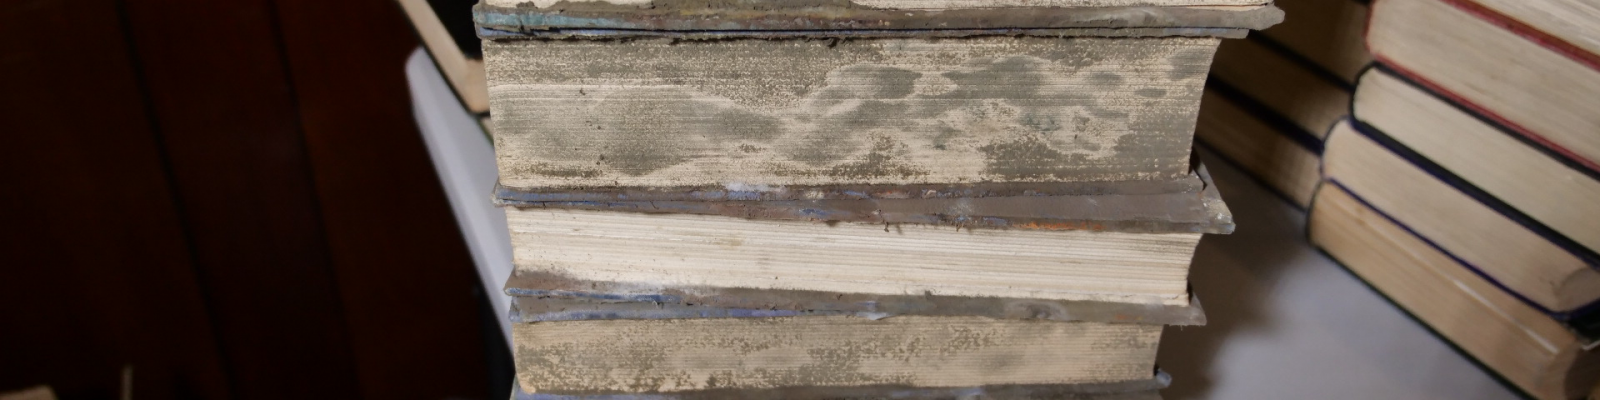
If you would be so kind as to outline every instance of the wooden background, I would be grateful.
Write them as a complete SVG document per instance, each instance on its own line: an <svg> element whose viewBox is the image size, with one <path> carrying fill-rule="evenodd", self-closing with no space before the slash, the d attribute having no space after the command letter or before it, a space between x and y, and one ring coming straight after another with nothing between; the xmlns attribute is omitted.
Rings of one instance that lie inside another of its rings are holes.
<svg viewBox="0 0 1600 400"><path fill-rule="evenodd" d="M397 5L387 0L310 1L274 0L199 1L21 0L0 2L0 166L0 229L3 233L0 284L0 392L49 383L63 398L115 398L124 368L131 365L133 398L297 398L472 399L504 396L494 382L509 369L498 332L484 332L484 322L498 314L485 309L468 255L413 121L402 65L417 41Z"/></svg>

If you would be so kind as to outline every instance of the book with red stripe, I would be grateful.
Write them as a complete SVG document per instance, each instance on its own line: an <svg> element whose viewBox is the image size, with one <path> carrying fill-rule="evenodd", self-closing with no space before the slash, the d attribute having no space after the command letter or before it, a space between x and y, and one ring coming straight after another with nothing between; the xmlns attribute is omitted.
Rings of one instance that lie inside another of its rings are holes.
<svg viewBox="0 0 1600 400"><path fill-rule="evenodd" d="M1600 112L1595 112L1600 100L1600 27L1592 22L1600 12L1600 6L1575 0L1421 0L1399 1L1377 1L1369 23L1367 42L1376 59L1397 73L1442 96L1567 158L1589 170L1600 169Z"/></svg>

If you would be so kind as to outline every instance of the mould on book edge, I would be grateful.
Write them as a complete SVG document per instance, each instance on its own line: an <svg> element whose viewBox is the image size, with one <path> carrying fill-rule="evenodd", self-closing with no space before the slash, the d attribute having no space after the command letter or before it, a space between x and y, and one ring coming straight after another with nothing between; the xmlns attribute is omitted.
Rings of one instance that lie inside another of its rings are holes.
<svg viewBox="0 0 1600 400"><path fill-rule="evenodd" d="M692 214L778 221L843 223L897 226L905 224L946 226L962 229L1076 230L1127 233L1230 233L1233 228L1230 220L1216 209L1221 199L1210 199L1207 193L1182 193L1156 196L1107 195L1103 196L1022 196L967 198L829 200L715 201L576 201L500 202L517 209L588 210L650 214Z"/></svg>
<svg viewBox="0 0 1600 400"><path fill-rule="evenodd" d="M1049 180L1061 177L1077 175L1078 170L1090 165L1087 161L1088 156L1074 153L1064 153L1051 147L1048 142L1035 135L1029 135L1018 138L995 141L978 148L984 155L987 165L985 172L1007 180Z"/></svg>
<svg viewBox="0 0 1600 400"><path fill-rule="evenodd" d="M640 79L633 65L599 60L569 69L495 69L498 79L535 79L548 85L523 85L498 91L495 97L504 118L520 125L547 127L536 133L507 134L502 142L527 143L526 149L503 155L507 170L554 177L638 177L696 160L706 154L748 159L751 149L777 149L769 173L782 176L828 176L852 181L909 180L930 174L925 162L943 151L973 151L978 137L1025 135L1031 132L1050 137L1034 152L1017 153L1017 158L1059 153L1072 168L1049 174L1025 174L1045 181L1112 177L1129 164L1081 162L1095 158L1122 158L1122 152L1104 144L1126 135L1162 136L1161 131L1130 129L1130 115L1162 111L1161 103L1105 106L1103 98L1072 89L1081 85L1129 87L1117 69L1131 60L1155 57L1172 46L1105 48L1098 39L1069 41L1027 40L1001 47L998 42L955 53L969 57L953 68L935 75L882 64L894 45L886 43L853 43L831 48L818 44L790 44L785 49L834 52L843 57L810 56L824 72L779 75L726 73L728 81L707 85L690 61L707 59L721 52L747 51L741 47L667 45L658 39L641 46L530 46L525 50L549 53L540 60L584 49L621 54L597 57L606 61L637 56L662 61L649 63L647 77L682 83L683 87L608 85L595 82ZM496 44L487 50L492 57L510 57L515 51ZM1032 159L1004 160L1002 155L995 161L1026 166ZM1001 169L994 177L1011 180L1018 176ZM554 99L561 99L561 113L548 112ZM569 121L572 112L593 116L579 121ZM1081 59L1097 60L1088 64L1071 64Z"/></svg>
<svg viewBox="0 0 1600 400"><path fill-rule="evenodd" d="M898 158L905 156L904 144L886 136L872 137L872 148L862 160L835 165L828 170L827 174L831 176L850 179L864 179L873 177L888 176L910 177L927 175L928 171L914 165L905 162Z"/></svg>
<svg viewBox="0 0 1600 400"><path fill-rule="evenodd" d="M866 199L970 198L1020 196L1149 195L1171 193L1198 193L1205 188L1197 174L1165 179L1139 179L1111 181L1047 182L986 182L927 184L843 184L821 185L776 185L733 183L713 186L640 187L620 186L596 186L549 188L523 188L497 185L494 198L501 206L540 202L601 201L708 201Z"/></svg>
<svg viewBox="0 0 1600 400"><path fill-rule="evenodd" d="M732 400L757 399L817 400L903 398L936 399L1019 399L1130 400L1159 399L1158 391L1170 385L1171 377L1158 369L1152 379L1116 382L1052 385L992 385L976 387L928 388L894 385L855 386L851 387L826 386L812 387L789 387L765 389L731 389L723 388L667 393L590 394L564 394L526 391L519 386L513 390L513 400Z"/></svg>
<svg viewBox="0 0 1600 400"><path fill-rule="evenodd" d="M1283 21L1283 12L1272 5L1236 7L1174 7L1166 6L985 8L942 10L891 10L860 7L848 2L787 1L782 3L724 2L713 5L700 0L660 0L645 7L597 2L563 3L547 8L505 7L482 4L474 6L474 21L480 27L533 33L573 28L628 30L634 35L648 35L658 31L721 31L727 34L739 35L764 31L804 31L873 29L897 31L1011 28L1173 28L1186 27L1264 29Z"/></svg>
<svg viewBox="0 0 1600 400"><path fill-rule="evenodd" d="M1158 88L1146 88L1144 89L1140 89L1133 91L1136 95L1147 98L1161 98L1167 94L1167 90Z"/></svg>
<svg viewBox="0 0 1600 400"><path fill-rule="evenodd" d="M1216 50L1215 46L1208 48L1198 48L1181 50L1172 57L1173 67L1169 72L1169 79L1176 80L1197 78L1206 75L1209 71Z"/></svg>
<svg viewBox="0 0 1600 400"><path fill-rule="evenodd" d="M605 315L607 310L647 319L653 316L673 316L675 312L695 311L697 307L721 309L706 315L734 318L757 315L745 310L794 311L822 315L853 314L891 317L897 315L968 316L1010 319L1035 319L1166 325L1204 325L1204 313L1197 299L1189 295L1183 296L1183 304L1163 304L1153 296L1142 301L1051 300L928 295L874 295L800 290L699 287L666 287L656 284L640 284L575 279L552 273L518 269L507 282L505 292L518 302L559 301L568 318L586 315L578 311L594 311L593 315ZM538 316L551 310L549 306L520 306L522 320L533 321L556 316ZM638 312L651 309L660 310L663 304L679 310L663 313ZM606 305L585 308L585 304ZM630 303L635 306L617 306Z"/></svg>

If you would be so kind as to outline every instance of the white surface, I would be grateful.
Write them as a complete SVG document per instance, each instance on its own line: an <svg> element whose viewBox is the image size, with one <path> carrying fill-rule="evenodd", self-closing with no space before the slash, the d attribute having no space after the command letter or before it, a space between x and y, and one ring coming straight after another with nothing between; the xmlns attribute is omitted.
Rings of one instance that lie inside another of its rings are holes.
<svg viewBox="0 0 1600 400"><path fill-rule="evenodd" d="M445 189L455 216L474 259L483 287L495 310L502 315L510 309L510 299L501 289L513 270L510 240L505 214L491 204L491 195L497 176L492 145L475 119L460 103L424 49L418 48L409 58L406 68L416 118L441 182ZM502 317L500 325L509 346L510 340L510 326Z"/></svg>
<svg viewBox="0 0 1600 400"><path fill-rule="evenodd" d="M1240 227L1232 236L1209 235L1201 244L1191 275L1192 284L1208 313L1208 327L1167 328L1159 363L1174 376L1174 385L1162 393L1167 400L1198 399L1512 399L1516 396L1340 267L1311 248L1304 238L1305 215L1220 161L1209 165ZM496 176L492 147L479 126L463 108L423 50L417 50L406 65L418 122L495 309L509 310L509 299L500 288L513 269L505 215L489 203Z"/></svg>
<svg viewBox="0 0 1600 400"><path fill-rule="evenodd" d="M1305 239L1305 215L1222 161L1207 163L1234 215L1239 229L1232 236L1208 235L1201 243L1191 273L1191 285L1208 313L1207 327L1168 328L1161 347L1160 365L1174 376L1174 385L1162 393L1167 400L1200 399L1514 399L1518 397L1338 265L1313 249Z"/></svg>

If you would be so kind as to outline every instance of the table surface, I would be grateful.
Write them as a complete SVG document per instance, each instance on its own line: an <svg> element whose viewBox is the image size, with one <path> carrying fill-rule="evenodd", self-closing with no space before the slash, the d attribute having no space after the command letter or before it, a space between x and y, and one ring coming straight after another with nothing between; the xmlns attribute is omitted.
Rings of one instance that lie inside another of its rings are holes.
<svg viewBox="0 0 1600 400"><path fill-rule="evenodd" d="M1174 376L1174 385L1163 392L1165 399L1513 399L1517 396L1349 273L1310 246L1304 236L1305 215L1222 161L1207 164L1240 228L1232 235L1207 235L1196 253L1190 281L1208 313L1207 327L1168 327L1161 347L1159 364ZM504 214L489 203L496 175L492 146L476 121L461 105L425 51L419 48L406 63L417 121L495 310L509 310L509 299L500 289L512 270L510 242ZM502 320L505 337L510 342L509 326Z"/></svg>

